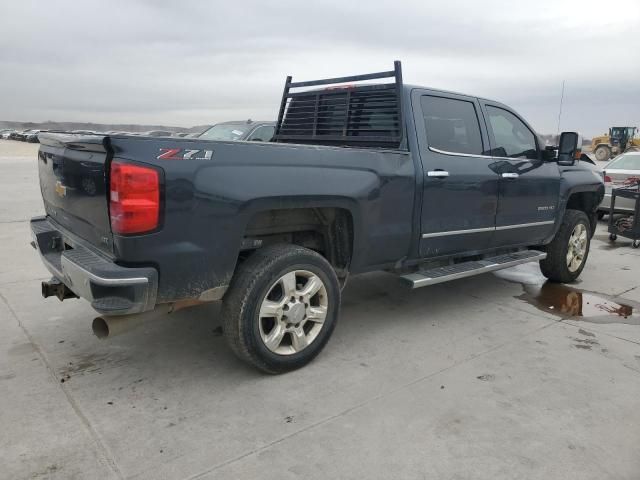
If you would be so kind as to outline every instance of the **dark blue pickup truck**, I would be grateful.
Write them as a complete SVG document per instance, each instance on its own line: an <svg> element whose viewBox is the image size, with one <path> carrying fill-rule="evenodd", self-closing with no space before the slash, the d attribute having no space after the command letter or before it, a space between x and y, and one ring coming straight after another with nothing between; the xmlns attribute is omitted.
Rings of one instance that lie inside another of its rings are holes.
<svg viewBox="0 0 640 480"><path fill-rule="evenodd" d="M544 148L532 128L511 108L492 100L403 84L398 61L390 72L303 82L286 81L274 135L270 142L233 142L180 138L152 138L125 136L41 134L38 167L46 216L32 219L33 243L54 278L42 284L43 296L86 298L101 315L92 323L98 336L110 336L163 313L196 304L221 300L224 334L237 356L272 374L298 368L313 359L328 341L339 315L341 291L349 275L375 270L392 271L415 288L539 260L543 274L553 282L575 281L585 265L604 187L601 172L579 151L579 135L565 131L557 148Z"/></svg>

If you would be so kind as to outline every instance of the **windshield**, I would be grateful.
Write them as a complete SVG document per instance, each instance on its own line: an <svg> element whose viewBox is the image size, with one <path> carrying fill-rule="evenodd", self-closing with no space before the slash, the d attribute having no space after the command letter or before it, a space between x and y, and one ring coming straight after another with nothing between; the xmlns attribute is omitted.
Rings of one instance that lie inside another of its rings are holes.
<svg viewBox="0 0 640 480"><path fill-rule="evenodd" d="M623 154L612 161L606 168L609 169L632 170L640 170L640 155L636 154Z"/></svg>
<svg viewBox="0 0 640 480"><path fill-rule="evenodd" d="M198 138L210 140L229 140L233 141L238 140L243 136L250 127L249 126L234 124L219 124L210 128L201 134Z"/></svg>

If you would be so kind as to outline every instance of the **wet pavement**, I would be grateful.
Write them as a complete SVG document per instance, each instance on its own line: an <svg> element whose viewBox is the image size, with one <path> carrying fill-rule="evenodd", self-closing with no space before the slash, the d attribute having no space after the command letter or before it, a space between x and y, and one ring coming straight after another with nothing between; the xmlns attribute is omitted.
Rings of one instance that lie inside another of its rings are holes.
<svg viewBox="0 0 640 480"><path fill-rule="evenodd" d="M35 165L35 147L0 142L0 240L2 244L0 282L0 479L134 478L139 479L327 479L449 478L454 479L640 479L640 252L623 238L610 245L604 221L598 225L587 267L575 285L548 284L535 264L412 291L391 274L374 273L352 278L345 289L341 320L325 351L307 368L282 376L263 376L235 359L222 338L217 305L182 311L110 340L97 340L90 331L94 314L85 302L40 298L40 281L48 276L29 244L28 218L41 212Z"/></svg>

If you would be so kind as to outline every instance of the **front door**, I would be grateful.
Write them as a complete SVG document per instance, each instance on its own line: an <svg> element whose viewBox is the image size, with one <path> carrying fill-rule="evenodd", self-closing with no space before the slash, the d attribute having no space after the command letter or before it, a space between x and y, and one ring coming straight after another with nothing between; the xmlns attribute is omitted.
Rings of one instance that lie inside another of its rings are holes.
<svg viewBox="0 0 640 480"><path fill-rule="evenodd" d="M495 227L499 175L490 168L494 159L484 153L488 148L488 138L480 123L482 116L477 98L426 91L415 91L412 104L420 109L414 112L424 176L421 224L420 256L425 257L436 257L456 254L461 252L470 253L484 250L490 247Z"/></svg>
<svg viewBox="0 0 640 480"><path fill-rule="evenodd" d="M560 175L557 163L543 161L538 141L531 128L524 123L518 116L501 105L483 101L483 108L486 121L493 160L491 167L499 176L498 204L496 218L496 230L493 243L495 247L538 244L552 233L557 214L560 183Z"/></svg>

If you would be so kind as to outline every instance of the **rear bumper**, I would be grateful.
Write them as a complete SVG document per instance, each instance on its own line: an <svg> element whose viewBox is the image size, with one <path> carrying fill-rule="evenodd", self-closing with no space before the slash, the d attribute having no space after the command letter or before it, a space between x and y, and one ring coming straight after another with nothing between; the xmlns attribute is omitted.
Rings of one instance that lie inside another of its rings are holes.
<svg viewBox="0 0 640 480"><path fill-rule="evenodd" d="M91 247L65 233L45 216L31 219L32 244L40 253L43 263L56 279L63 283L77 295L89 301L94 309L102 314L115 315L138 313L154 309L156 301L158 280L158 272L152 267L133 268L121 267Z"/></svg>

